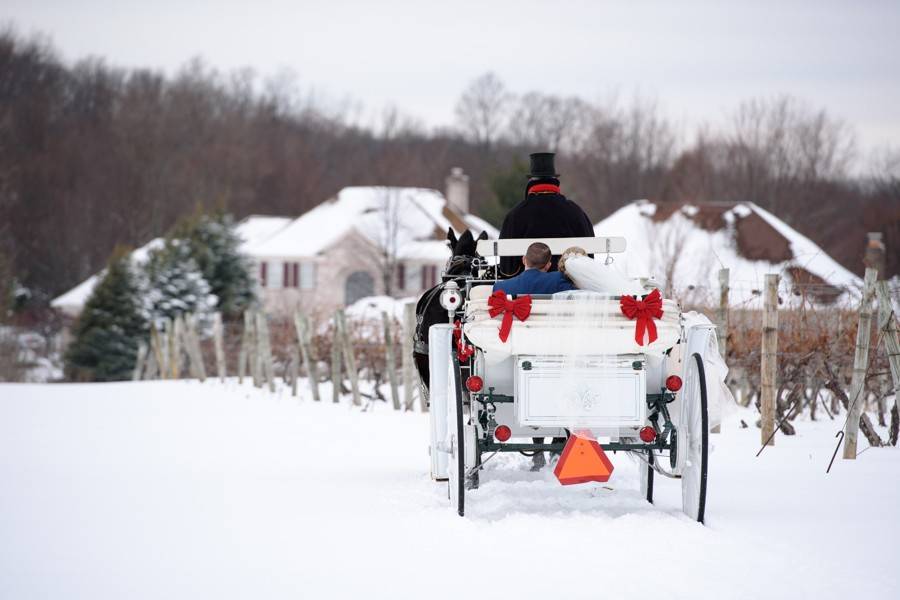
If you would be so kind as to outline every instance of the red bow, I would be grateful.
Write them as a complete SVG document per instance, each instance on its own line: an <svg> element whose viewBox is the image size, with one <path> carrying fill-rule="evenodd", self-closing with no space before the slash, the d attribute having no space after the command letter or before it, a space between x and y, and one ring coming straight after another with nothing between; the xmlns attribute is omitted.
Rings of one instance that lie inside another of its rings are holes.
<svg viewBox="0 0 900 600"><path fill-rule="evenodd" d="M530 295L523 295L514 300L508 300L504 291L498 289L488 298L489 314L493 318L502 313L504 314L499 332L499 337L502 342L506 342L510 332L514 315L519 321L525 321L530 315L532 304L532 299Z"/></svg>
<svg viewBox="0 0 900 600"><path fill-rule="evenodd" d="M623 295L620 301L621 312L630 319L637 319L635 330L635 341L642 346L645 332L649 333L649 344L657 340L657 329L653 319L660 319L663 315L661 294L658 289L655 289L641 301L635 297Z"/></svg>

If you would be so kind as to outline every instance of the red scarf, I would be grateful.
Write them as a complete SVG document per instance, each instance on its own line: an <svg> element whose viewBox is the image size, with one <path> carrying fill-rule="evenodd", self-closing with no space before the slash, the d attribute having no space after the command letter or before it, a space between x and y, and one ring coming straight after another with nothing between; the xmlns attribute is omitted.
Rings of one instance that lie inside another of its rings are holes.
<svg viewBox="0 0 900 600"><path fill-rule="evenodd" d="M492 318L502 313L504 313L499 332L499 337L502 342L506 342L510 333L514 315L519 321L524 321L529 317L532 305L532 299L530 295L523 295L514 300L508 300L504 291L498 289L488 298L489 314Z"/></svg>
<svg viewBox="0 0 900 600"><path fill-rule="evenodd" d="M549 193L553 193L560 194L560 186L555 184L549 183L541 183L531 186L528 191L528 194Z"/></svg>
<svg viewBox="0 0 900 600"><path fill-rule="evenodd" d="M663 315L661 295L658 289L655 289L641 301L636 297L623 295L620 300L621 313L630 319L636 319L635 340L639 346L643 346L644 334L649 333L649 343L653 343L658 338L656 326L653 319L660 319Z"/></svg>

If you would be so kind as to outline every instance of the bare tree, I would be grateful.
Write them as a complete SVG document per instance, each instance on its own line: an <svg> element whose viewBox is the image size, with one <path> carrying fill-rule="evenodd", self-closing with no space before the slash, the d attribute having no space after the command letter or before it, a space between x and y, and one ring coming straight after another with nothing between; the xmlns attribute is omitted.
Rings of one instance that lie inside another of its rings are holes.
<svg viewBox="0 0 900 600"><path fill-rule="evenodd" d="M489 72L475 79L465 90L456 104L455 111L458 124L471 140L484 149L490 150L500 131L505 119L505 111L509 103L510 97L504 85L496 74Z"/></svg>

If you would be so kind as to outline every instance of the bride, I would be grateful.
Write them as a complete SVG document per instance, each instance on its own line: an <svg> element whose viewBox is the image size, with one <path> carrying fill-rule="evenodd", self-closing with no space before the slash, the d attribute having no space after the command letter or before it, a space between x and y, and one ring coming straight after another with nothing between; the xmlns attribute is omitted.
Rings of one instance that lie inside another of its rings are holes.
<svg viewBox="0 0 900 600"><path fill-rule="evenodd" d="M646 293L639 281L627 277L611 264L607 264L603 261L593 259L589 257L584 249L576 246L565 249L559 261L559 271L571 280L578 289L587 290L610 295L637 295Z"/></svg>

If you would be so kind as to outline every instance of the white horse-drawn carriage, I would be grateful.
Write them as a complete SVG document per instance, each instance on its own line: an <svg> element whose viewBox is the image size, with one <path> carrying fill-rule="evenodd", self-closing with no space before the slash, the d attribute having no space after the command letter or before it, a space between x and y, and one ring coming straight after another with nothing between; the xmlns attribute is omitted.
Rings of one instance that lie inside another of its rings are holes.
<svg viewBox="0 0 900 600"><path fill-rule="evenodd" d="M495 452L561 452L575 434L606 450L630 452L641 461L641 492L652 503L654 473L681 480L684 513L703 523L706 497L709 425L704 358L717 342L712 324L686 325L677 302L660 298L651 281L632 280L644 292L625 299L639 310L629 318L621 297L583 292L501 299L492 294L493 265L499 256L521 256L532 240L485 240L478 243L478 255L469 274L445 279L439 302L447 312L447 322L432 326L428 335L430 383L432 477L448 481L451 505L463 516L466 494L478 488L483 459ZM601 256L624 252L624 238L561 238L538 240L548 244L555 255L574 245ZM640 312L656 297L655 318Z"/></svg>

